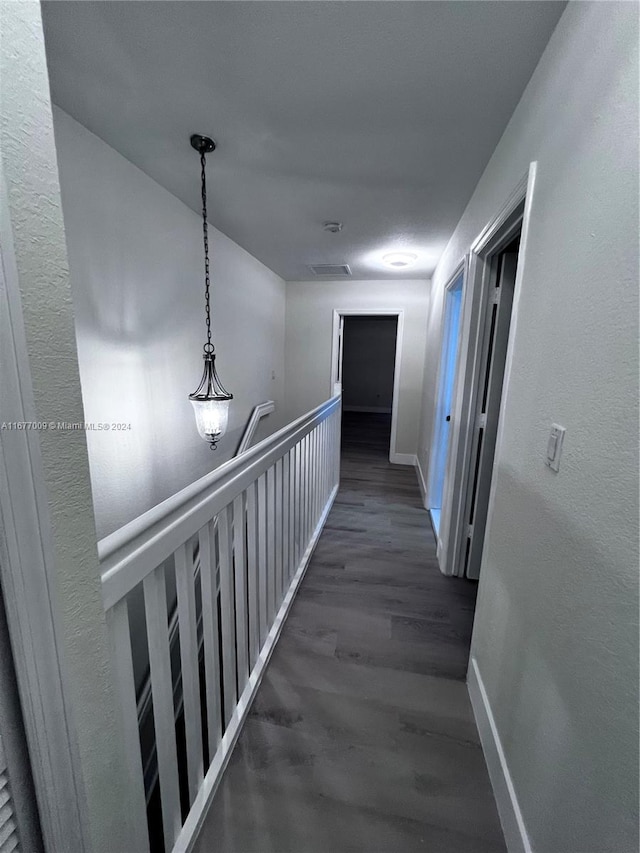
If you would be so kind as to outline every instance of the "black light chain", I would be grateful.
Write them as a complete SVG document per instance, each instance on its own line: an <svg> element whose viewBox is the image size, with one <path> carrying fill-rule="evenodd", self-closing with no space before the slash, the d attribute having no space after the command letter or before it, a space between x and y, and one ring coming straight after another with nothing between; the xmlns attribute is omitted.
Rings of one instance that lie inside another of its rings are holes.
<svg viewBox="0 0 640 853"><path fill-rule="evenodd" d="M206 176L206 157L204 149L201 152L201 186L202 206L204 251L205 257L205 307L207 331L207 342L204 346L204 352L211 355L214 351L214 347L211 342L211 323L210 300L210 273L207 213Z"/></svg>

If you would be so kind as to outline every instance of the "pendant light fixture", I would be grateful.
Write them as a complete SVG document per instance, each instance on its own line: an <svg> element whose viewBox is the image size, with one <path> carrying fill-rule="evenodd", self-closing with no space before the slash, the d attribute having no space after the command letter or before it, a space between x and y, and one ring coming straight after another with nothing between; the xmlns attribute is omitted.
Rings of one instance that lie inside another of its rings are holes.
<svg viewBox="0 0 640 853"><path fill-rule="evenodd" d="M215 366L215 349L211 340L210 284L206 184L206 154L215 151L215 143L211 138L200 135L192 135L190 141L193 148L200 153L201 171L201 188L205 274L205 314L207 333L207 339L203 347L204 371L198 388L189 397L195 412L197 429L201 437L209 442L211 449L215 449L218 441L227 429L230 402L233 397L223 386L217 374Z"/></svg>

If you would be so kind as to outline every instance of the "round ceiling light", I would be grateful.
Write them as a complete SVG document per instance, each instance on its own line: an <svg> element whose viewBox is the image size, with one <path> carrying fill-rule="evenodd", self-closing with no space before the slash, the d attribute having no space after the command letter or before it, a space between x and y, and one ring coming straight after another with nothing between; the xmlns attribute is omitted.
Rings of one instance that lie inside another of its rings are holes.
<svg viewBox="0 0 640 853"><path fill-rule="evenodd" d="M418 257L415 253L398 251L385 254L382 258L382 262L388 267L395 269L407 268L411 266L416 262Z"/></svg>

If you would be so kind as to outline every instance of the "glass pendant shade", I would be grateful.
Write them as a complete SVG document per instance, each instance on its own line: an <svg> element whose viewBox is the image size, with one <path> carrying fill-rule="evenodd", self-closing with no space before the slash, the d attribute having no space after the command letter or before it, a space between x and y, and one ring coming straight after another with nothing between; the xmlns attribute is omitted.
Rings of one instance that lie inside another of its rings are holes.
<svg viewBox="0 0 640 853"><path fill-rule="evenodd" d="M228 398L214 399L191 399L195 414L198 432L202 438L215 444L220 437L227 431L230 401Z"/></svg>
<svg viewBox="0 0 640 853"><path fill-rule="evenodd" d="M212 449L216 447L218 440L225 434L228 424L230 402L233 398L222 385L217 375L215 364L215 357L211 344L206 344L204 358L205 363L203 375L200 384L194 393L189 396L194 409L197 428L201 437L209 442Z"/></svg>

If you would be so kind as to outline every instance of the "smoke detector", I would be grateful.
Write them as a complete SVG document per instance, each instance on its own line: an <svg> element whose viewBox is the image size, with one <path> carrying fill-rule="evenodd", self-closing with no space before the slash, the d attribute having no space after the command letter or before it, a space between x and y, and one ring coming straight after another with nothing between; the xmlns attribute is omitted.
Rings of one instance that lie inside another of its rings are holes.
<svg viewBox="0 0 640 853"><path fill-rule="evenodd" d="M331 233L338 233L342 230L343 226L342 222L332 221L327 221L323 223L323 231Z"/></svg>

